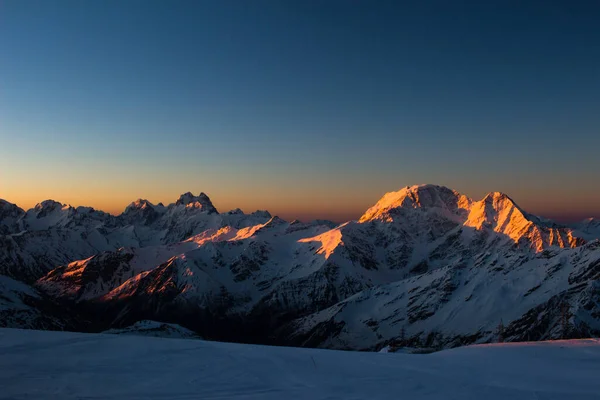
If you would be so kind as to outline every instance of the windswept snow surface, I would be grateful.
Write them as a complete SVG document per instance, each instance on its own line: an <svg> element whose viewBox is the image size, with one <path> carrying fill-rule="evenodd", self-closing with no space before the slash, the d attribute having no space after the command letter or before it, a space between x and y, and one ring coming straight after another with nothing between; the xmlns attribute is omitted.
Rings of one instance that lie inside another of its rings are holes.
<svg viewBox="0 0 600 400"><path fill-rule="evenodd" d="M567 399L600 399L600 341L596 339L464 347L426 355L368 353L247 345L203 341L112 335L0 329L0 399L301 399L475 399L479 400L514 399L560 400Z"/></svg>

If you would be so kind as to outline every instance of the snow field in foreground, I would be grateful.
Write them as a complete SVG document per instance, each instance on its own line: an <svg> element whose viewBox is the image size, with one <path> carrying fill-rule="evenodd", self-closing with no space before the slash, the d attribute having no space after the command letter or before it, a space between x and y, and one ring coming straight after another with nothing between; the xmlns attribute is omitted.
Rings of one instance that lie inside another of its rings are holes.
<svg viewBox="0 0 600 400"><path fill-rule="evenodd" d="M600 399L600 339L570 341L472 346L425 355L369 353L247 345L202 341L102 334L89 334L11 329L0 329L0 399L328 399L475 399L479 400L514 399Z"/></svg>

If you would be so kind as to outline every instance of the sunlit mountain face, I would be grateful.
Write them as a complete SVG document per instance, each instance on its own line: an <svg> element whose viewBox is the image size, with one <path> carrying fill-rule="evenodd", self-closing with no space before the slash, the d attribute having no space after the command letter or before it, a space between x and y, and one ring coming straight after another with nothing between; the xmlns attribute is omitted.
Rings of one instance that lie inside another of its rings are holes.
<svg viewBox="0 0 600 400"><path fill-rule="evenodd" d="M592 218L570 226L530 214L503 193L493 192L477 201L444 186L418 185L387 193L356 220L339 223L323 220L289 222L262 210L247 214L238 209L220 213L206 194L185 193L170 205L155 204L141 198L131 203L122 214L114 216L88 207L74 207L47 200L26 211L0 200L0 317L2 326L31 328L131 332L142 326L163 327L158 331L181 332L210 339L348 349L376 349L399 342L415 347L451 347L468 343L495 341L500 320L505 341L584 337L600 333L600 224Z"/></svg>

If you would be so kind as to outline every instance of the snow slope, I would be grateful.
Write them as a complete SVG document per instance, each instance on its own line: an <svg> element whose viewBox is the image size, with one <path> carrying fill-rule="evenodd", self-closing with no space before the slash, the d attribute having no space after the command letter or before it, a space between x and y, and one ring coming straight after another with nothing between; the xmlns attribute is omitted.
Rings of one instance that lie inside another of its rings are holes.
<svg viewBox="0 0 600 400"><path fill-rule="evenodd" d="M18 327L32 329L56 329L60 330L73 328L72 319L60 306L44 296L32 287L22 282L17 281L9 277L0 275L0 327Z"/></svg>
<svg viewBox="0 0 600 400"><path fill-rule="evenodd" d="M512 400L591 400L600 398L600 341L586 340L477 346L468 347L424 355L367 353L246 345L202 341L99 334L87 334L0 329L0 399L196 399L329 399L381 399L404 398L409 399Z"/></svg>
<svg viewBox="0 0 600 400"><path fill-rule="evenodd" d="M374 349L402 336L404 343L421 347L452 347L466 343L496 341L497 327L501 320L506 325L505 338L510 341L555 339L564 336L588 336L600 333L600 250L600 243L596 241L581 247L525 260L518 266L509 264L477 265L470 267L446 267L403 280L365 290L326 309L294 321L285 330L294 344L343 349ZM568 307L570 332L561 332L561 307Z"/></svg>

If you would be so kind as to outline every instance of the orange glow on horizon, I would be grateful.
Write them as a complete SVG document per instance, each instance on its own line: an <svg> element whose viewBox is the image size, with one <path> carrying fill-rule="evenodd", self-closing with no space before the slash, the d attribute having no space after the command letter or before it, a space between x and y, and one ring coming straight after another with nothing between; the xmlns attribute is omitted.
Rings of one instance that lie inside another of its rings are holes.
<svg viewBox="0 0 600 400"><path fill-rule="evenodd" d="M342 189L294 187L290 189L273 186L260 190L250 190L245 187L193 184L207 194L220 213L239 208L248 213L258 210L266 210L271 213L289 221L296 219L304 221L315 219L328 219L339 223L357 219L379 200L385 192L374 188L347 187ZM94 187L90 182L81 186L77 183L70 185L53 185L49 181L37 187L18 185L4 186L0 192L0 198L15 204L26 210L45 200L50 199L74 206L86 206L115 215L121 214L128 205L139 198L144 198L154 204L162 203L167 205L176 201L180 194L190 191L197 195L201 190L190 190L189 185L177 184L160 188L138 182L134 185L126 185L122 182L117 182L112 186L105 184L99 184ZM523 191L515 195L508 190L503 190L527 212L553 219L559 222L572 222L600 216L600 194L559 192L547 190L543 192L531 190ZM483 198L484 194L479 196L471 196L458 188L454 189L474 199ZM392 187L388 191L399 189Z"/></svg>

